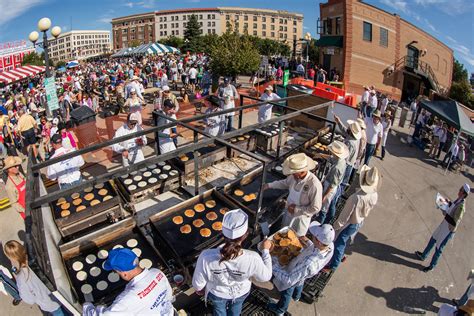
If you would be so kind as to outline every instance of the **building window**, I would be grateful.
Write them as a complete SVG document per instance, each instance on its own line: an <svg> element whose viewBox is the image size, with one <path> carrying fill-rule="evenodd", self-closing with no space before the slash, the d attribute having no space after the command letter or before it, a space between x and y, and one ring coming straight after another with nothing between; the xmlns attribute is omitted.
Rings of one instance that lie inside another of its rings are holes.
<svg viewBox="0 0 474 316"><path fill-rule="evenodd" d="M262 22L266 22L266 17L262 17Z"/></svg>
<svg viewBox="0 0 474 316"><path fill-rule="evenodd" d="M271 25L271 30L275 30L275 25Z"/></svg>
<svg viewBox="0 0 474 316"><path fill-rule="evenodd" d="M283 26L280 26L279 29L281 31L283 31Z"/></svg>
<svg viewBox="0 0 474 316"><path fill-rule="evenodd" d="M175 35L175 33L173 29L171 33L173 35Z"/></svg>
<svg viewBox="0 0 474 316"><path fill-rule="evenodd" d="M200 19L203 19L203 15L201 13L199 16Z"/></svg>
<svg viewBox="0 0 474 316"><path fill-rule="evenodd" d="M279 19L279 23L281 24L285 23L283 21L283 19Z"/></svg>
<svg viewBox="0 0 474 316"><path fill-rule="evenodd" d="M211 19L211 14L208 14L207 17L209 19Z"/></svg>
<svg viewBox="0 0 474 316"><path fill-rule="evenodd" d="M340 35L341 33L341 17L336 17L335 20L335 33L336 35Z"/></svg>
<svg viewBox="0 0 474 316"><path fill-rule="evenodd" d="M271 32L271 37L274 38L275 36L275 32Z"/></svg>
<svg viewBox="0 0 474 316"><path fill-rule="evenodd" d="M183 20L186 20L186 15L183 15Z"/></svg>
<svg viewBox="0 0 474 316"><path fill-rule="evenodd" d="M212 19L215 19L215 14L212 14Z"/></svg>
<svg viewBox="0 0 474 316"><path fill-rule="evenodd" d="M214 29L212 29L212 34L216 34L216 30Z"/></svg>
<svg viewBox="0 0 474 316"><path fill-rule="evenodd" d="M183 23L183 28L186 28L187 23Z"/></svg>
<svg viewBox="0 0 474 316"><path fill-rule="evenodd" d="M172 16L171 19L171 21L174 21L174 16Z"/></svg>
<svg viewBox="0 0 474 316"><path fill-rule="evenodd" d="M327 34L327 20L323 20L322 34Z"/></svg>
<svg viewBox="0 0 474 316"><path fill-rule="evenodd" d="M384 28L380 27L380 45L386 47L388 47L388 30Z"/></svg>
<svg viewBox="0 0 474 316"><path fill-rule="evenodd" d="M293 33L297 33L297 28L293 28Z"/></svg>
<svg viewBox="0 0 474 316"><path fill-rule="evenodd" d="M255 29L253 32L254 37L255 36L257 36L257 31Z"/></svg>
<svg viewBox="0 0 474 316"><path fill-rule="evenodd" d="M272 17L271 19L271 23L275 23L275 18Z"/></svg>
<svg viewBox="0 0 474 316"><path fill-rule="evenodd" d="M211 25L211 22L209 20L208 22L208 27L212 26Z"/></svg>
<svg viewBox="0 0 474 316"><path fill-rule="evenodd" d="M230 15L226 15L226 20L230 20Z"/></svg>
<svg viewBox="0 0 474 316"><path fill-rule="evenodd" d="M257 23L253 23L253 28L256 29L257 27Z"/></svg>
<svg viewBox="0 0 474 316"><path fill-rule="evenodd" d="M327 33L328 35L332 35L332 20L333 19L329 18L327 20Z"/></svg>
<svg viewBox="0 0 474 316"><path fill-rule="evenodd" d="M265 30L266 28L266 24L262 24L262 29Z"/></svg>
<svg viewBox="0 0 474 316"><path fill-rule="evenodd" d="M281 38L285 37L283 35L285 34L281 33L279 35L280 39Z"/></svg>
<svg viewBox="0 0 474 316"><path fill-rule="evenodd" d="M175 21L179 21L179 17L177 16L175 16Z"/></svg>
<svg viewBox="0 0 474 316"><path fill-rule="evenodd" d="M256 22L257 20L257 16L253 16L253 21Z"/></svg>
<svg viewBox="0 0 474 316"><path fill-rule="evenodd" d="M179 30L176 30L175 33L177 35L179 35Z"/></svg>
<svg viewBox="0 0 474 316"><path fill-rule="evenodd" d="M248 16L246 14L244 17L244 21L248 21Z"/></svg>
<svg viewBox="0 0 474 316"><path fill-rule="evenodd" d="M214 20L212 23L213 28L214 27L216 26L216 22Z"/></svg>
<svg viewBox="0 0 474 316"><path fill-rule="evenodd" d="M266 37L266 31L262 31L262 36L265 37Z"/></svg>
<svg viewBox="0 0 474 316"><path fill-rule="evenodd" d="M163 17L163 21L166 22L167 21L167 17Z"/></svg>
<svg viewBox="0 0 474 316"><path fill-rule="evenodd" d="M364 21L363 24L363 40L372 42L372 24Z"/></svg>
<svg viewBox="0 0 474 316"><path fill-rule="evenodd" d="M160 36L163 36L163 31L160 31Z"/></svg>

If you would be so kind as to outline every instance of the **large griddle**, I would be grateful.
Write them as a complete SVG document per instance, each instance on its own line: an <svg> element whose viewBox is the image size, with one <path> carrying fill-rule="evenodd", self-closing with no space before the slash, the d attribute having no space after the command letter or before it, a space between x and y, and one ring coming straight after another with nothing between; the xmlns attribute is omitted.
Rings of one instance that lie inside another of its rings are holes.
<svg viewBox="0 0 474 316"><path fill-rule="evenodd" d="M226 158L227 154L226 147L221 145L214 145L212 146L207 146L200 148L197 150L199 157L199 168L205 168L211 166L215 163ZM173 160L176 166L183 171L185 175L189 174L194 172L194 159L193 152L189 152L184 155L188 157L188 161L182 161L179 156Z"/></svg>

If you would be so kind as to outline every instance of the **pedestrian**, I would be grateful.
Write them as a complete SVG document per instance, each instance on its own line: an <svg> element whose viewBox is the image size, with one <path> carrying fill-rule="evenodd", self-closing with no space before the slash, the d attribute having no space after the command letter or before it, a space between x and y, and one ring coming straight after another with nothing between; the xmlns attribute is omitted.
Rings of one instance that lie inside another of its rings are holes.
<svg viewBox="0 0 474 316"><path fill-rule="evenodd" d="M176 145L175 140L178 136L177 133L173 132L173 128L169 127L155 133L155 137L158 141L159 149L159 154L164 154L176 150ZM155 120L155 126L159 127L164 126L172 122L168 119L173 117L174 111L174 103L169 99L164 99L162 110L158 111L161 115L156 115Z"/></svg>
<svg viewBox="0 0 474 316"><path fill-rule="evenodd" d="M262 245L262 256L251 250L243 249L242 244L248 235L248 215L240 209L226 212L222 221L222 233L224 237L224 245L217 248L204 250L199 256L194 273L192 283L195 290L200 294L205 294L205 300L211 300L213 307L213 315L220 316L236 316L241 314L243 304L250 292L252 283L250 279L260 282L266 282L270 280L272 275L272 262L269 250L271 246L271 241L265 240Z"/></svg>
<svg viewBox="0 0 474 316"><path fill-rule="evenodd" d="M378 101L375 90L370 90L370 95L368 105L366 108L367 112L365 116L370 118L374 112L375 111L377 110L378 105Z"/></svg>
<svg viewBox="0 0 474 316"><path fill-rule="evenodd" d="M289 190L289 194L287 198L282 224L283 227L288 226L292 228L298 236L305 236L307 232L312 217L320 212L322 203L322 185L316 175L310 171L316 168L318 163L303 153L299 153L290 156L283 162L283 174L287 176L287 179L272 182L264 185L263 190L272 189Z"/></svg>
<svg viewBox="0 0 474 316"><path fill-rule="evenodd" d="M417 251L415 253L420 260L424 261L434 247L436 248L430 264L422 269L425 272L431 271L436 265L440 257L447 242L453 237L464 214L465 210L465 200L471 191L470 186L466 183L459 189L457 198L453 201L446 199L443 200L447 205L446 210L441 209L444 216L444 219L435 231L429 241L424 251L423 252Z"/></svg>
<svg viewBox="0 0 474 316"><path fill-rule="evenodd" d="M459 300L453 299L452 302L453 302L455 306L462 306L466 304L467 304L468 300L474 298L474 270L471 270L468 276L467 280L470 280L470 283L464 293Z"/></svg>
<svg viewBox="0 0 474 316"><path fill-rule="evenodd" d="M13 299L12 303L15 307L16 306L21 303L21 298L19 294L18 288L9 270L5 267L1 265L0 266L0 292L2 292L6 295L10 295Z"/></svg>
<svg viewBox="0 0 474 316"><path fill-rule="evenodd" d="M447 133L448 135L447 124L443 122L441 131L437 132L442 136L438 137L440 138L439 141L440 141L436 157L438 160L440 157L442 149L443 150L447 140Z"/></svg>
<svg viewBox="0 0 474 316"><path fill-rule="evenodd" d="M367 140L366 150L364 164L369 165L370 160L373 155L375 155L377 148L380 146L383 134L383 127L381 123L380 110L375 110L371 117L366 117L365 119Z"/></svg>
<svg viewBox="0 0 474 316"><path fill-rule="evenodd" d="M348 127L345 126L337 115L334 115L335 122L337 123L342 133L345 138L344 143L347 147L349 151L349 154L346 160L347 165L342 183L342 189L347 188L350 184L350 177L353 171L356 167L357 157L359 153L360 138L362 137L362 131L360 126L357 121L349 120L347 122Z"/></svg>
<svg viewBox="0 0 474 316"><path fill-rule="evenodd" d="M224 134L225 124L225 115L216 115L211 117L207 117L205 120L205 132L206 132L213 136L218 136ZM220 100L215 96L211 95L208 99L210 105L204 114L210 115L208 114L217 114L220 110Z"/></svg>
<svg viewBox="0 0 474 316"><path fill-rule="evenodd" d="M82 178L80 170L80 167L84 165L84 161L81 155L76 156L56 163L49 166L47 170L47 175L49 179L53 180L57 180L59 185L60 189L64 189L69 188L78 184L82 182ZM54 152L50 159L57 158L72 152L76 149L67 149L62 146L62 138L60 134L56 134L51 137L51 142Z"/></svg>
<svg viewBox="0 0 474 316"><path fill-rule="evenodd" d="M450 148L446 154L443 160L443 165L448 169L452 162L453 163L458 155L460 147L460 142L459 142L455 139L453 139Z"/></svg>
<svg viewBox="0 0 474 316"><path fill-rule="evenodd" d="M112 145L112 150L122 155L122 164L125 168L129 166L144 160L144 154L141 148L147 144L147 140L145 135L129 139ZM123 136L131 134L136 133L144 129L138 125L138 121L139 117L137 112L128 114L126 123L124 124L115 132L114 139Z"/></svg>
<svg viewBox="0 0 474 316"><path fill-rule="evenodd" d="M23 145L25 146L28 151L32 149L34 157L41 161L43 159L39 155L36 145L37 141L36 135L38 126L36 121L31 115L26 113L23 109L18 110L19 117L17 125L17 129L23 141Z"/></svg>
<svg viewBox="0 0 474 316"><path fill-rule="evenodd" d="M139 126L143 125L142 124L142 117L141 113L142 109L142 99L138 97L136 88L132 88L131 90L130 88L129 96L126 101L124 105L124 107L129 110L127 111L130 113L137 113L138 115L139 116L135 116L139 119L137 121Z"/></svg>
<svg viewBox="0 0 474 316"><path fill-rule="evenodd" d="M392 126L392 122L391 113L392 112L389 111L385 112L384 118L382 121L382 125L383 129L381 145L382 147L381 160L384 160L386 152L386 143L388 136L390 130Z"/></svg>
<svg viewBox="0 0 474 316"><path fill-rule="evenodd" d="M108 307L100 305L95 307L92 303L85 303L83 306L83 315L88 316L110 315L114 314L119 315L152 315L171 316L175 315L172 303L173 299L173 291L169 282L166 276L161 270L154 268L141 268L139 265L139 260L136 254L131 250L127 248L111 249L103 266L104 270L109 271L113 271L119 275L122 280L128 282L124 289L115 299L112 304Z"/></svg>
<svg viewBox="0 0 474 316"><path fill-rule="evenodd" d="M71 131L67 129L65 124L61 122L58 126L58 130L57 134L61 135L62 139L62 146L67 150L72 150L70 149L77 150L78 148L78 139L73 131Z"/></svg>
<svg viewBox="0 0 474 316"><path fill-rule="evenodd" d="M272 112L273 104L267 103L266 104L260 105L258 111L258 123L262 123L272 118ZM273 93L273 89L272 85L268 85L265 89L264 92L261 97L261 101L272 101L279 100L280 98L277 94Z"/></svg>
<svg viewBox="0 0 474 316"><path fill-rule="evenodd" d="M224 78L223 84L219 88L217 94L221 101L221 106L223 110L231 109L235 109L235 100L239 99L239 95L236 88L230 82L230 78ZM225 114L226 118L226 132L232 131L233 127L233 120L235 113L233 110L232 112Z"/></svg>
<svg viewBox="0 0 474 316"><path fill-rule="evenodd" d="M425 109L422 109L417 118L416 121L414 132L412 136L414 138L419 138L421 130L424 126L426 123L429 116L428 115Z"/></svg>
<svg viewBox="0 0 474 316"><path fill-rule="evenodd" d="M7 179L5 187L6 192L8 197L10 201L11 206L24 220L26 217L25 213L26 203L25 201L26 197L26 182L25 177L20 170L21 165L22 161L21 158L14 156L8 156L4 162L4 166L3 171L7 173Z"/></svg>
<svg viewBox="0 0 474 316"><path fill-rule="evenodd" d="M367 141L366 127L365 120L361 118L357 118L357 120L356 120L361 128L361 136L359 146L359 151L357 156L356 165L356 169L358 169L364 164ZM355 172L353 172L351 176L351 178L354 176Z"/></svg>
<svg viewBox="0 0 474 316"><path fill-rule="evenodd" d="M25 247L15 240L11 240L6 242L3 249L6 256L11 262L14 268L15 278L19 294L22 300L26 303L32 305L37 304L43 312L49 313L54 316L60 316L65 315L60 305L53 298L51 293L41 280L36 275L28 265L28 259Z"/></svg>
<svg viewBox="0 0 474 316"><path fill-rule="evenodd" d="M188 72L189 78L189 82L191 91L194 93L196 85L197 81L196 83L198 73L197 69L192 65L189 70Z"/></svg>
<svg viewBox="0 0 474 316"><path fill-rule="evenodd" d="M383 97L381 103L380 109L382 117L383 116L384 116L387 109L388 105L390 101L390 96L386 95L383 95Z"/></svg>
<svg viewBox="0 0 474 316"><path fill-rule="evenodd" d="M291 299L298 301L300 300L305 280L317 275L328 263L333 255L335 231L331 225L325 224L320 226L320 223L314 221L309 225L310 238L303 236L299 238L305 246L305 247L299 255L291 261L288 267L282 267L277 260L274 261L273 268L273 282L275 286L280 293L280 300L276 303L271 303L267 305L267 309L278 315L283 315L288 309Z"/></svg>
<svg viewBox="0 0 474 316"><path fill-rule="evenodd" d="M378 200L378 192L380 176L377 168L365 165L361 167L359 182L359 186L358 190L348 198L341 213L333 226L337 233L337 237L335 243L334 255L326 268L325 272L334 271L338 267L343 260L346 246L349 239L356 234L361 227L371 211L375 206Z"/></svg>
<svg viewBox="0 0 474 316"><path fill-rule="evenodd" d="M144 101L140 87L139 80L141 79L137 76L132 76L130 81L125 87L125 99L131 98L130 97L130 95L132 91L132 89L141 101Z"/></svg>
<svg viewBox="0 0 474 316"><path fill-rule="evenodd" d="M361 105L360 112L361 112L363 117L365 117L367 112L367 107L369 103L370 94L370 90L368 86L363 86L364 90L364 91L361 98Z"/></svg>

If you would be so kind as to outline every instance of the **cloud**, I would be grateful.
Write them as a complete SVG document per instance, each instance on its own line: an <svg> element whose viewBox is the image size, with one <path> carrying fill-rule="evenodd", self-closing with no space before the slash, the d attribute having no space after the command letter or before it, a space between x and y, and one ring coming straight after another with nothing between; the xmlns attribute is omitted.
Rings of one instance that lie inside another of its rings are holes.
<svg viewBox="0 0 474 316"><path fill-rule="evenodd" d="M437 33L438 33L438 32L434 25L432 24L425 18L424 21L427 26L432 32Z"/></svg>
<svg viewBox="0 0 474 316"><path fill-rule="evenodd" d="M380 0L381 3L386 5L392 8L397 11L403 12L404 13L408 13L408 5L406 1L402 0Z"/></svg>
<svg viewBox="0 0 474 316"><path fill-rule="evenodd" d="M97 18L97 21L101 23L111 23L111 21L115 16L114 17L115 11L116 10L110 9L103 14Z"/></svg>
<svg viewBox="0 0 474 316"><path fill-rule="evenodd" d="M148 9L155 8L156 6L156 0L144 0L142 1L130 1L122 3L122 5L127 7L132 8L136 7Z"/></svg>
<svg viewBox="0 0 474 316"><path fill-rule="evenodd" d="M470 13L470 9L474 9L474 2L471 0L414 0L415 4L420 6L433 8L434 9L438 9L448 15L453 16L465 13Z"/></svg>
<svg viewBox="0 0 474 316"><path fill-rule="evenodd" d="M17 0L13 1L7 0L0 0L0 7L2 8L0 16L0 26L20 16L27 11L31 9L35 6L40 5L48 0Z"/></svg>
<svg viewBox="0 0 474 316"><path fill-rule="evenodd" d="M450 43L449 47L450 46L454 51L458 53L460 57L472 66L474 66L474 52L473 52L467 47L463 45L453 38L449 36L446 36L446 40L447 38Z"/></svg>

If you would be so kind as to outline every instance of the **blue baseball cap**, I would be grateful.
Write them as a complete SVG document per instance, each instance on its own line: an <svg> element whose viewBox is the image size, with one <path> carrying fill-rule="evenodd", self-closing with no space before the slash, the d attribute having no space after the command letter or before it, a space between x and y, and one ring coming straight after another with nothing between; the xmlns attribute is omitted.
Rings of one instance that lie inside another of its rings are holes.
<svg viewBox="0 0 474 316"><path fill-rule="evenodd" d="M110 251L107 259L103 267L105 270L109 271L113 270L123 272L131 271L138 266L138 258L134 252L127 248L121 248L117 249L114 249Z"/></svg>

